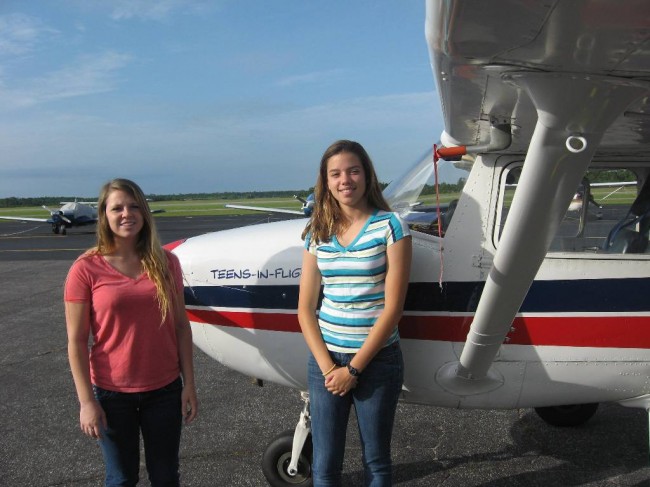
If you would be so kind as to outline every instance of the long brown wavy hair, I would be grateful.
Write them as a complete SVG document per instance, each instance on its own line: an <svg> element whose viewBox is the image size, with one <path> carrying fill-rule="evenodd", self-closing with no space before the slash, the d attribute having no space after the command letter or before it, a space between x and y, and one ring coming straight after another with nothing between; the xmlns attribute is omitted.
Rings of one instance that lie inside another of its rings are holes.
<svg viewBox="0 0 650 487"><path fill-rule="evenodd" d="M327 171L328 162L331 157L343 153L350 153L356 155L363 167L366 185L365 194L369 206L376 209L390 211L390 207L384 198L371 159L362 145L357 142L348 140L339 140L328 146L321 159L318 177L315 187L314 196L315 201L312 215L302 234L303 240L309 232L313 242L327 242L335 235L346 229L349 223L342 212L339 203L332 195L328 188Z"/></svg>
<svg viewBox="0 0 650 487"><path fill-rule="evenodd" d="M141 260L142 265L149 278L154 283L163 323L166 319L169 312L175 310L177 295L173 277L169 268L168 261L159 239L154 221L144 194L140 187L133 181L121 178L117 178L106 183L101 187L98 203L98 222L96 227L97 245L88 252L103 255L112 253L115 249L115 238L106 216L107 197L114 191L120 190L134 198L140 209L144 222L136 243L136 251Z"/></svg>

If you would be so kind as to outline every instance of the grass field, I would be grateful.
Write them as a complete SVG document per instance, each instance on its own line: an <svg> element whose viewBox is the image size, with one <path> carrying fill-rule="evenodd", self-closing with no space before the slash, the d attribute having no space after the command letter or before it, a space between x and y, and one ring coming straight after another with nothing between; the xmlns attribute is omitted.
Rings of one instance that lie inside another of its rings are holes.
<svg viewBox="0 0 650 487"><path fill-rule="evenodd" d="M293 198L258 198L254 199L232 200L198 200L176 201L159 201L150 202L150 206L152 210L165 210L165 212L157 215L159 217L179 216L202 215L235 215L239 214L250 213L250 211L236 209L226 208L225 204L237 204L251 206L260 206L264 207L300 210L301 203Z"/></svg>
<svg viewBox="0 0 650 487"><path fill-rule="evenodd" d="M299 210L301 206L300 202L292 198L256 198L252 199L232 200L219 199L209 200L165 201L154 201L149 203L152 210L164 210L164 212L155 216L162 218L174 216L196 216L233 215L251 213L250 211L226 208L225 204L235 204ZM592 192L596 201L603 205L631 203L636 195L636 187L626 187L613 193L613 188L594 188ZM0 216L48 218L48 212L40 207L17 207L15 208L0 208ZM436 195L425 195L420 198L421 203L429 205L436 204ZM458 193L440 194L440 202L445 203L459 197Z"/></svg>
<svg viewBox="0 0 650 487"><path fill-rule="evenodd" d="M173 216L235 215L251 213L251 211L227 208L225 204L235 204L287 209L300 210L302 204L293 198L254 198L256 199L227 200L223 199L207 200L165 201L156 201L150 202L150 209L155 210L164 210L164 212L155 215L162 218ZM40 207L17 207L15 208L0 208L0 216L48 218L47 211ZM441 202L447 202L459 196L456 194L440 195ZM421 201L426 204L435 204L435 195L422 197Z"/></svg>
<svg viewBox="0 0 650 487"><path fill-rule="evenodd" d="M301 206L300 202L292 198L275 198L271 199L263 198L258 199L228 200L198 200L176 201L154 201L149 203L152 210L164 210L164 213L155 214L157 217L219 215L233 215L247 213L251 213L244 210L231 209L224 206L227 204L239 204L253 206L259 206L299 210ZM49 213L41 207L30 207L0 208L0 216L47 218Z"/></svg>

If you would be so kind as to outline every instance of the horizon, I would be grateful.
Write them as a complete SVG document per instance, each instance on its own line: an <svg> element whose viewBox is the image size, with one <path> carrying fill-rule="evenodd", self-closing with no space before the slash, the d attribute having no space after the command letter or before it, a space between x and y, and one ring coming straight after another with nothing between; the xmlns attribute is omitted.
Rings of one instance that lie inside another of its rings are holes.
<svg viewBox="0 0 650 487"><path fill-rule="evenodd" d="M145 193L145 197L179 197L191 195L198 196L248 194L253 195L254 199L256 197L264 198L264 196L255 196L265 193L285 193L301 195L307 195L313 192L313 186L307 189L286 189L264 190L219 191L208 192L166 193ZM28 199L57 199L63 201L85 201L96 198L95 196L81 195L39 195L37 196L12 196L0 197L0 201L11 199L25 200ZM454 182L440 182L440 184L448 184L455 185L461 181L458 180ZM379 182L384 187L391 183ZM271 197L290 197L288 196L272 195ZM466 176L459 176L466 180ZM217 198L220 199L230 199L228 198ZM432 186L428 184L425 186Z"/></svg>

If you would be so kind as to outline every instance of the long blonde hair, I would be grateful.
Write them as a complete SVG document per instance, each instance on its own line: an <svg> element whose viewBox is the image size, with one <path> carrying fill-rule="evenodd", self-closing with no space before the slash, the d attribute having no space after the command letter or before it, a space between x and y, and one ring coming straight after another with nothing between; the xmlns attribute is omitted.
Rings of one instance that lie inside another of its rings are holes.
<svg viewBox="0 0 650 487"><path fill-rule="evenodd" d="M106 207L108 196L114 191L122 191L128 194L136 200L143 217L143 227L140 232L136 244L136 251L141 261L144 270L156 288L156 294L163 321L167 318L169 312L173 312L178 304L174 279L169 268L167 256L161 245L151 213L143 191L135 182L127 179L117 178L106 183L101 187L98 203L98 221L96 229L97 243L89 252L103 255L112 253L115 249L115 239L106 216Z"/></svg>
<svg viewBox="0 0 650 487"><path fill-rule="evenodd" d="M357 142L348 140L339 140L328 146L321 159L319 172L314 192L314 208L313 213L302 234L303 240L309 232L313 242L328 242L332 237L345 229L349 223L342 213L340 206L329 190L327 180L327 165L330 158L341 153L350 153L356 155L363 167L366 185L365 196L370 207L381 210L390 211L390 207L384 198L371 160L363 146Z"/></svg>

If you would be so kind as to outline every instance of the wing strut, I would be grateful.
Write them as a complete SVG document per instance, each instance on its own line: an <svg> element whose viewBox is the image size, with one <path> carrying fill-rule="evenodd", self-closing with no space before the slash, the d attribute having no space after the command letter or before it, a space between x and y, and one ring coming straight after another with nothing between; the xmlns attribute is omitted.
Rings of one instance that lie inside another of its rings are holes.
<svg viewBox="0 0 650 487"><path fill-rule="evenodd" d="M508 75L511 81L527 92L537 109L538 119L525 160L518 185L492 265L459 361L446 364L437 372L437 381L448 391L462 396L488 392L501 386L503 381L497 371L491 366L512 325L513 321L544 258L555 233L606 129L625 109L628 105L648 91L648 86L625 79L583 76L571 73L522 72Z"/></svg>

